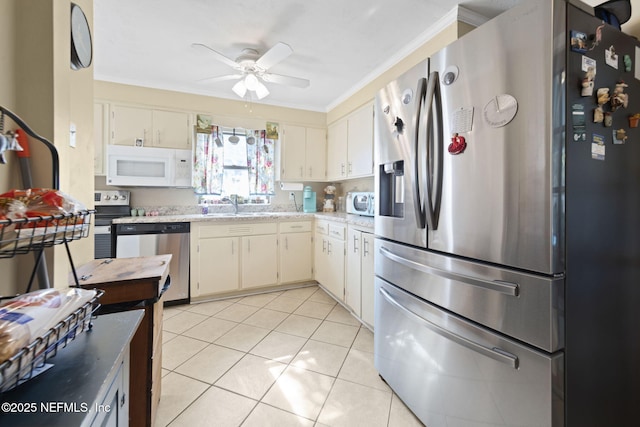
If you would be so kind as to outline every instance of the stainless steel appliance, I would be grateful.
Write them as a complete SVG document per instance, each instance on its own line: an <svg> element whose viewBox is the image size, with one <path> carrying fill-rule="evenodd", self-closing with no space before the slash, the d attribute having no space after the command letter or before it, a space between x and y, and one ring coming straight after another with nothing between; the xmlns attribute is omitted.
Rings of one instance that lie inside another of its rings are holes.
<svg viewBox="0 0 640 427"><path fill-rule="evenodd" d="M130 215L130 192L121 190L114 191L111 190L107 191L94 191L95 216L94 237L94 258L98 259L115 257L115 236L112 232L112 220L116 218L125 217Z"/></svg>
<svg viewBox="0 0 640 427"><path fill-rule="evenodd" d="M371 192L348 192L346 198L346 212L352 214L356 214L366 216L374 216L375 206L375 193Z"/></svg>
<svg viewBox="0 0 640 427"><path fill-rule="evenodd" d="M190 224L179 222L159 222L157 223L136 223L116 224L115 233L117 239L116 246L116 258L125 258L166 254L172 254L170 266L171 285L164 295L165 305L190 303L189 278L189 240Z"/></svg>
<svg viewBox="0 0 640 427"><path fill-rule="evenodd" d="M511 426L581 426L628 425L640 400L640 330L640 268L639 221L640 146L632 142L640 137L640 129L630 127L628 116L640 110L640 43L592 16L593 9L575 1L539 0L523 2L432 56L380 91L376 98L375 156L376 166L376 240L375 365L382 377L427 426L474 425ZM611 99L599 106L597 88L609 88ZM599 121L598 109L612 121Z"/></svg>

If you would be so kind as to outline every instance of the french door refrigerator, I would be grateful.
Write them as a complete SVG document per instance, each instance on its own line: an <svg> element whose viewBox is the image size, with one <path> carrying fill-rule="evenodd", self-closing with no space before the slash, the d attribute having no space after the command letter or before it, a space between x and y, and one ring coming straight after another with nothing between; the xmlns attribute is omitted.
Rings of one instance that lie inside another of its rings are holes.
<svg viewBox="0 0 640 427"><path fill-rule="evenodd" d="M561 0L535 0L522 3L476 29L407 72L377 94L375 115L376 217L375 365L382 377L426 426L603 426L640 424L640 129L634 128L629 117L640 111L640 43L592 16L592 9L580 3Z"/></svg>

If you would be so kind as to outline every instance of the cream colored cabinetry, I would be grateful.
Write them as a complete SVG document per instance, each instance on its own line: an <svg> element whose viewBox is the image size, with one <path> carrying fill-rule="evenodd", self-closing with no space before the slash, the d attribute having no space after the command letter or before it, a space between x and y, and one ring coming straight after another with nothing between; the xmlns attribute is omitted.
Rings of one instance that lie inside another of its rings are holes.
<svg viewBox="0 0 640 427"><path fill-rule="evenodd" d="M327 163L327 179L334 180L372 176L373 174L373 104L368 104L345 117L331 124L328 128Z"/></svg>
<svg viewBox="0 0 640 427"><path fill-rule="evenodd" d="M191 296L196 298L277 284L278 272L278 243L276 223L252 223L239 222L224 224L192 224L191 235Z"/></svg>
<svg viewBox="0 0 640 427"><path fill-rule="evenodd" d="M313 278L312 257L312 244L311 221L297 221L279 223L280 239L279 253L280 257L280 283L285 284L310 280Z"/></svg>
<svg viewBox="0 0 640 427"><path fill-rule="evenodd" d="M345 246L346 228L345 224L331 221L316 220L315 249L316 274L315 279L320 283L340 301L344 301L345 279Z"/></svg>
<svg viewBox="0 0 640 427"><path fill-rule="evenodd" d="M345 296L345 303L352 309L354 313L370 326L373 327L374 321L374 314L373 310L374 300L374 247L373 234L367 229L349 225L347 233L347 254Z"/></svg>
<svg viewBox="0 0 640 427"><path fill-rule="evenodd" d="M276 284L278 279L278 241L276 233L242 237L242 288L252 288Z"/></svg>
<svg viewBox="0 0 640 427"><path fill-rule="evenodd" d="M326 179L326 130L318 128L308 128L300 126L290 125L282 125L282 148L281 157L280 180L285 181L301 180L312 181L322 181Z"/></svg>
<svg viewBox="0 0 640 427"><path fill-rule="evenodd" d="M94 175L106 175L106 161L105 150L106 144L109 139L109 103L97 102L94 105Z"/></svg>
<svg viewBox="0 0 640 427"><path fill-rule="evenodd" d="M112 104L110 119L110 144L134 146L140 140L144 146L166 148L191 149L192 132L189 114L184 112L154 110L141 107Z"/></svg>

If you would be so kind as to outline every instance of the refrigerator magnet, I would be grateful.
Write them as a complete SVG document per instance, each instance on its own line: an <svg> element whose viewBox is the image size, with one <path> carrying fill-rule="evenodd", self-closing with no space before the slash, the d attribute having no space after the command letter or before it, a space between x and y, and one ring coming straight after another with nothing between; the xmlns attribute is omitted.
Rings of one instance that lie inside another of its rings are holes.
<svg viewBox="0 0 640 427"><path fill-rule="evenodd" d="M625 144L628 137L626 133L625 129L621 128L613 131L613 143L616 144Z"/></svg>
<svg viewBox="0 0 640 427"><path fill-rule="evenodd" d="M605 160L605 144L604 146L605 139L603 135L593 134L593 137L591 146L591 150L592 158L598 160Z"/></svg>
<svg viewBox="0 0 640 427"><path fill-rule="evenodd" d="M610 49L605 49L605 58L606 64L616 69L618 69L618 54L616 54L614 46L613 45L608 48Z"/></svg>
<svg viewBox="0 0 640 427"><path fill-rule="evenodd" d="M570 38L571 51L582 53L587 51L587 41L588 37L587 37L586 33L581 32L572 30L570 33L571 40Z"/></svg>
<svg viewBox="0 0 640 427"><path fill-rule="evenodd" d="M632 60L630 55L624 55L623 60L623 62L625 66L625 72L630 72L632 68Z"/></svg>

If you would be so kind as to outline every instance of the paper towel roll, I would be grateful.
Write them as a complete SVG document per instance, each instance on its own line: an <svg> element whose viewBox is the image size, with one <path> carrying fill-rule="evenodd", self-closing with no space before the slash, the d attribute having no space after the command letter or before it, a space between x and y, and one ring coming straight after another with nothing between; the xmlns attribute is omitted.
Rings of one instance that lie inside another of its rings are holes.
<svg viewBox="0 0 640 427"><path fill-rule="evenodd" d="M281 182L280 185L280 189L283 191L302 191L303 189L303 184L301 183L287 183Z"/></svg>

